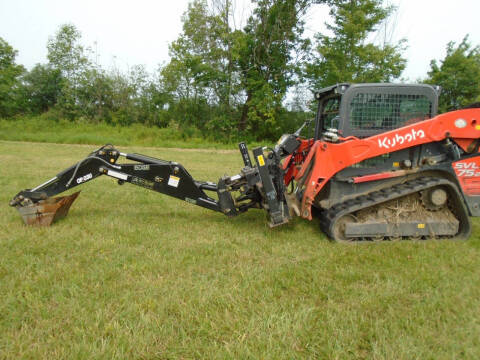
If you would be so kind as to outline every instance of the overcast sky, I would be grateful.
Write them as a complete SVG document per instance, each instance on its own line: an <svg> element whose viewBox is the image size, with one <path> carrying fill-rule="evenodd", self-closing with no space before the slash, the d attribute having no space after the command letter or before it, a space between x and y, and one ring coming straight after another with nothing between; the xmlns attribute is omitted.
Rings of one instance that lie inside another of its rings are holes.
<svg viewBox="0 0 480 360"><path fill-rule="evenodd" d="M168 61L168 44L176 39L181 30L181 16L187 10L188 0L138 0L134 1L116 0L0 0L0 36L20 52L16 60L30 69L35 63L46 63L46 46L49 36L53 35L61 24L72 23L81 31L83 44L97 50L99 63L106 68L114 66L124 70L133 65L144 64L150 72L154 70L163 62ZM394 39L407 38L409 47L404 54L409 63L402 77L412 81L426 76L431 58L442 59L445 55L445 47L448 41L460 42L466 34L470 34L470 40L475 45L480 44L480 27L477 22L480 12L480 1L470 0L442 1L426 0L391 0L390 2L398 6ZM307 29L310 36L317 31L322 30L327 14L325 7L315 6L308 15ZM246 0L237 0L237 19L241 18L241 14L248 14L250 6Z"/></svg>

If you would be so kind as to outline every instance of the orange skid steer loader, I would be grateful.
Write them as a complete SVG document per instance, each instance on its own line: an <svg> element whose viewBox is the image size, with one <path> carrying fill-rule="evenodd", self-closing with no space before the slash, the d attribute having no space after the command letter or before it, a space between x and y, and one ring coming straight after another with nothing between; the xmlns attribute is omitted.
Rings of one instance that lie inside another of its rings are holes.
<svg viewBox="0 0 480 360"><path fill-rule="evenodd" d="M428 85L376 84L350 84L344 83L322 89L314 95L318 103L314 135L310 138L301 135L306 124L292 134L283 135L274 148L253 148L253 163L245 143L238 144L245 166L237 175L221 177L217 183L195 180L181 164L138 154L123 153L110 145L102 146L80 161L39 186L19 192L9 204L18 209L27 224L47 225L65 214L78 193L60 199L51 197L103 175L117 179L119 184L128 183L156 191L229 216L235 216L252 208L262 209L267 212L270 226L286 224L294 215L310 220L318 218L322 230L332 239L338 241L355 241L441 238L468 238L471 231L470 216L480 216L480 108L470 108L437 115L439 89ZM134 162L120 163L119 158L125 158Z"/></svg>

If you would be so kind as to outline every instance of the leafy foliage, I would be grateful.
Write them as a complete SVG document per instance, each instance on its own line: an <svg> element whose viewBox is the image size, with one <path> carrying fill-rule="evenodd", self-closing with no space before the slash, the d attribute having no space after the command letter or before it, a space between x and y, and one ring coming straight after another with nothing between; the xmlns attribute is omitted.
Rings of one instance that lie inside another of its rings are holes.
<svg viewBox="0 0 480 360"><path fill-rule="evenodd" d="M282 104L289 86L293 84L293 77L296 67L296 55L300 54L305 50L307 42L302 36L304 30L301 18L303 14L309 6L309 2L300 0L258 0L253 14L250 18L244 32L240 50L239 65L242 76L242 81L247 97L242 112L242 116L239 123L239 130L247 129L264 137L274 137L280 130L277 119L282 109Z"/></svg>
<svg viewBox="0 0 480 360"><path fill-rule="evenodd" d="M194 126L202 130L219 131L226 133L231 132L235 124L231 119L234 117L235 107L241 96L234 63L233 42L237 35L230 26L231 5L229 0L216 13L212 13L205 1L195 0L190 4L187 12L183 18L183 31L179 38L170 45L171 62L162 69L161 74L165 89L173 95L175 102L173 112L177 113L181 110L187 110L186 116L179 116L177 121L183 126Z"/></svg>
<svg viewBox="0 0 480 360"><path fill-rule="evenodd" d="M91 65L85 53L84 48L80 44L81 35L74 25L70 24L65 24L60 27L55 36L50 38L47 45L49 65L54 69L60 73L63 79L60 94L58 98L58 102L63 113L67 118L74 119L82 115L80 109L82 85L87 80L86 77Z"/></svg>
<svg viewBox="0 0 480 360"><path fill-rule="evenodd" d="M305 47L306 40L302 39L303 23L299 20L308 7L309 2L296 0L269 1L263 0L255 2L256 7L243 30L233 29L230 23L232 3L228 0L215 9L210 9L206 1L196 0L190 6L184 17L183 33L170 47L171 62L161 70L166 91L174 93L175 111L188 108L196 110L181 118L181 125L192 125L210 133L214 132L227 136L236 133L240 135L255 134L255 138L274 138L281 130L279 119L284 110L282 104L289 86L293 83L292 78L295 68L295 58Z"/></svg>
<svg viewBox="0 0 480 360"><path fill-rule="evenodd" d="M56 105L61 94L64 82L60 70L52 68L51 66L42 64L37 64L29 72L25 73L22 79L23 84L22 89L23 96L25 100L25 105L31 113L38 114L48 111Z"/></svg>
<svg viewBox="0 0 480 360"><path fill-rule="evenodd" d="M17 112L22 111L19 107L19 77L24 71L24 67L15 63L15 59L18 52L11 47L5 40L0 37L0 117L5 117L14 115Z"/></svg>
<svg viewBox="0 0 480 360"><path fill-rule="evenodd" d="M446 47L446 56L439 64L436 60L432 60L430 65L431 69L428 74L428 79L425 81L432 84L440 85L442 88L439 104L439 110L443 112L459 108L480 100L480 46L472 47L468 40L468 34L457 46L455 42L449 42Z"/></svg>
<svg viewBox="0 0 480 360"><path fill-rule="evenodd" d="M346 82L387 82L399 77L406 65L406 60L402 58L401 53L404 47L404 40L394 45L386 43L376 45L368 41L369 36L385 21L393 11L393 7L382 7L383 0L330 0L331 7L330 14L333 20L333 24L326 23L327 28L333 35L317 34L316 53L312 62L307 64L306 72L312 84L318 89L335 83Z"/></svg>

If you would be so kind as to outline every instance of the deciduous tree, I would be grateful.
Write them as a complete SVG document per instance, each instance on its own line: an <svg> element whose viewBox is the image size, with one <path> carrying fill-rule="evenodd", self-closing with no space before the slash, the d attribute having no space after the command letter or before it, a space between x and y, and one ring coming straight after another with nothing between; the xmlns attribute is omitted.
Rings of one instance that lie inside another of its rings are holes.
<svg viewBox="0 0 480 360"><path fill-rule="evenodd" d="M396 44L385 42L381 44L375 44L369 41L369 37L382 25L393 11L391 6L383 7L383 0L329 0L332 23L326 23L327 30L332 34L316 34L316 40L314 58L307 66L307 75L314 87L319 88L341 82L387 82L399 77L406 65L406 60L401 56L405 44L403 40Z"/></svg>
<svg viewBox="0 0 480 360"><path fill-rule="evenodd" d="M432 60L430 65L431 69L428 73L428 79L425 81L432 84L440 85L442 89L439 106L441 112L459 108L473 102L480 100L480 46L473 47L468 40L468 34L458 45L452 41L447 44L445 58L439 62Z"/></svg>
<svg viewBox="0 0 480 360"><path fill-rule="evenodd" d="M11 47L4 39L0 38L0 117L8 117L22 110L19 103L19 77L25 71L24 66L16 64L15 59L18 53L18 52Z"/></svg>
<svg viewBox="0 0 480 360"><path fill-rule="evenodd" d="M248 130L258 137L271 137L278 132L278 118L282 110L282 103L288 88L292 83L293 75L296 69L298 57L309 42L302 38L304 27L302 16L310 5L310 1L300 0L254 0L256 7L245 28L243 36L238 46L238 60L242 78L242 84L245 90L246 98L239 123L239 129L243 131Z"/></svg>
<svg viewBox="0 0 480 360"><path fill-rule="evenodd" d="M49 65L54 69L59 71L64 79L60 97L59 98L59 105L65 116L72 119L81 115L79 104L79 99L80 87L85 78L87 71L90 69L91 65L83 47L80 43L81 35L75 26L71 24L65 24L60 26L54 37L50 38L47 45Z"/></svg>
<svg viewBox="0 0 480 360"><path fill-rule="evenodd" d="M47 64L37 64L28 72L26 72L22 78L22 93L27 107L30 112L37 114L47 111L54 107L57 103L63 87L62 83L63 79L59 70L53 68Z"/></svg>
<svg viewBox="0 0 480 360"><path fill-rule="evenodd" d="M231 24L232 12L232 0L217 0L210 7L206 0L193 0L183 18L183 30L178 39L171 44L169 49L171 60L161 71L162 87L173 94L175 99L174 110L180 123L214 131L230 132L235 124L235 111L237 104L241 102L243 98L236 63L236 56L234 46L238 33Z"/></svg>

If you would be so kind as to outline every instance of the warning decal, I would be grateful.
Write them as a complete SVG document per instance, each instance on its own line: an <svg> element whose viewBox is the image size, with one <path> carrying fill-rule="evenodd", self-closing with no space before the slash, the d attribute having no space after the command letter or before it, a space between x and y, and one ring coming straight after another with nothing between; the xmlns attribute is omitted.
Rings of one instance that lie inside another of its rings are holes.
<svg viewBox="0 0 480 360"><path fill-rule="evenodd" d="M264 158L263 155L259 155L258 157L257 155L257 158L259 166L264 166L265 164Z"/></svg>
<svg viewBox="0 0 480 360"><path fill-rule="evenodd" d="M168 184L168 185L173 187L177 188L179 184L180 178L172 175L169 177Z"/></svg>

